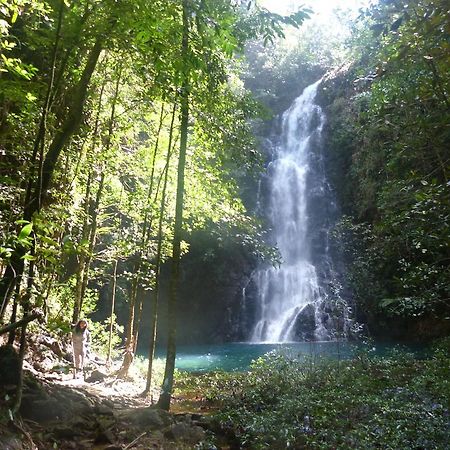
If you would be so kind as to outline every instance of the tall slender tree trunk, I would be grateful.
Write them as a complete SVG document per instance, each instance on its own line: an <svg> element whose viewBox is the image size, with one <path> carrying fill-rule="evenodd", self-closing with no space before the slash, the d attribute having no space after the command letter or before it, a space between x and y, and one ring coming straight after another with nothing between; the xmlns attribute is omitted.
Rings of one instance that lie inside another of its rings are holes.
<svg viewBox="0 0 450 450"><path fill-rule="evenodd" d="M161 106L159 121L155 144L153 149L152 160L151 172L150 176L148 192L147 196L148 200L148 207L151 207L151 200L153 193L153 189L155 177L156 163L156 159L159 149L159 143L165 117L165 105L164 102ZM144 218L144 222L142 238L142 251L144 251L147 246L148 242L150 238L152 225L152 218L147 210ZM156 202L157 195L154 195L154 201Z"/></svg>
<svg viewBox="0 0 450 450"><path fill-rule="evenodd" d="M137 296L137 310L136 317L134 325L133 338L133 354L136 355L138 343L139 335L139 330L142 318L143 304L144 299L144 295L141 291L140 296L138 293Z"/></svg>
<svg viewBox="0 0 450 450"><path fill-rule="evenodd" d="M13 414L17 413L21 404L23 388L23 364L26 347L26 330L28 323L25 320L21 328L20 340L19 355L20 366L19 367L19 378L16 389L13 410ZM30 302L31 296L31 291L33 284L34 262L32 259L28 268L28 278L25 297L22 300L21 304L23 312L23 319L27 319L30 313L31 306ZM33 248L32 255L35 253Z"/></svg>
<svg viewBox="0 0 450 450"><path fill-rule="evenodd" d="M152 195L155 175L156 163L156 159L159 148L159 143L165 115L165 106L163 102L161 106L158 129L157 131L155 144L153 150L151 167L151 171L147 195L148 203L144 216L144 221L142 231L142 235L139 254L139 264L137 270L140 271L142 263L141 260L143 252L144 253L151 235L153 219L150 213ZM145 296L140 295L138 299L137 311L137 315L134 326L133 339L134 355L136 352L138 343L140 323L141 323L144 297ZM156 200L156 194L155 196L155 202Z"/></svg>
<svg viewBox="0 0 450 450"><path fill-rule="evenodd" d="M48 276L46 284L45 295L43 299L43 307L44 321L47 322L48 318L48 311L49 313L48 306L48 300L53 287L53 285L56 279L57 275L56 273L52 273Z"/></svg>
<svg viewBox="0 0 450 450"><path fill-rule="evenodd" d="M146 384L144 394L149 393L151 388L153 365L156 343L157 331L158 311L160 280L161 259L163 235L162 231L166 200L166 192L168 181L169 166L172 149L172 144L175 118L176 112L176 104L175 102L172 113L172 117L169 134L169 140L166 159L165 172L159 215L157 243L157 251L155 265L155 286L152 297L151 307L150 330L150 336L148 358L148 366Z"/></svg>
<svg viewBox="0 0 450 450"><path fill-rule="evenodd" d="M16 322L17 318L17 312L19 300L20 290L20 284L19 282L16 286L16 290L13 302L12 312L11 314L10 323L12 323ZM16 331L14 328L10 333L8 339L8 345L13 345L14 342L16 337Z"/></svg>
<svg viewBox="0 0 450 450"><path fill-rule="evenodd" d="M19 355L20 366L19 373L19 378L17 382L16 393L14 404L12 410L14 416L18 411L20 407L22 399L23 385L23 363L25 355L26 345L26 330L28 323L28 321L22 325L21 330L20 340ZM24 320L28 315L24 313Z"/></svg>
<svg viewBox="0 0 450 450"><path fill-rule="evenodd" d="M51 69L45 97L39 122L38 130L35 138L31 160L30 172L28 176L28 180L24 204L26 210L26 206L30 201L35 181L35 172L38 153L40 153L40 161L42 161L45 142L46 122L50 107L50 101L53 89L56 66L57 53L60 39L60 33L62 24L64 9L64 1L61 0L59 9L55 39L53 46L51 61ZM18 255L14 255L3 276L0 286L0 323L2 323L6 309L16 284L20 284L24 268L23 256L27 251L19 248L17 251ZM43 192L40 188L40 176L38 175L37 187L36 190L41 198ZM24 213L24 220L31 220L31 214L28 218ZM40 208L40 199L38 201L38 208Z"/></svg>
<svg viewBox="0 0 450 450"><path fill-rule="evenodd" d="M110 325L108 347L108 364L110 367L112 348L112 340L114 317L115 305L116 301L117 281L117 271L120 257L116 255L113 272L112 278L111 299L111 306ZM118 210L119 211L121 210L122 198L124 190L123 185L122 187L119 199ZM120 218L116 226L119 231L119 236L121 236Z"/></svg>
<svg viewBox="0 0 450 450"><path fill-rule="evenodd" d="M1 325L4 321L5 314L10 300L16 286L21 284L22 277L24 269L24 261L23 257L26 252L26 248L18 247L12 254L9 263L6 268L0 283L0 323Z"/></svg>
<svg viewBox="0 0 450 450"><path fill-rule="evenodd" d="M135 317L135 304L138 286L138 281L135 277L132 282L131 290L130 294L129 311L125 339L125 352L121 367L117 373L117 378L127 378L129 370L134 358L134 352L133 333Z"/></svg>
<svg viewBox="0 0 450 450"><path fill-rule="evenodd" d="M55 39L52 52L52 59L50 75L47 87L47 90L40 118L38 130L34 143L31 161L31 165L25 201L25 206L30 202L34 184L35 183L34 176L37 155L39 155L39 167L37 185L38 185L37 192L42 194L42 190L40 187L41 174L44 154L45 141L45 137L47 126L47 119L51 105L51 99L53 92L55 76L57 55L64 10L65 4L64 0L60 0L60 9L59 9L56 33ZM41 198L38 198L38 208L40 208Z"/></svg>
<svg viewBox="0 0 450 450"><path fill-rule="evenodd" d="M112 340L114 320L115 304L116 293L117 277L118 258L115 259L113 273L112 277L111 296L111 308L109 328L108 346L107 361L108 368L111 364L112 344Z"/></svg>
<svg viewBox="0 0 450 450"><path fill-rule="evenodd" d="M104 187L105 175L104 171L101 175L97 192L96 197L91 216L91 226L89 232L89 245L87 255L85 255L84 265L82 273L81 282L81 287L79 307L78 313L81 314L83 305L83 303L89 280L89 272L91 263L93 258L93 254L95 246L97 236L98 220L98 216L100 208L100 204L103 192ZM76 317L74 323L80 318Z"/></svg>
<svg viewBox="0 0 450 450"><path fill-rule="evenodd" d="M72 319L72 323L76 323L78 321L81 309L82 297L82 285L84 276L85 264L85 255L86 251L83 249L78 257L78 269L76 275L76 279L74 301L74 306ZM88 223L89 211L89 206L91 195L92 170L90 170L88 175L84 203L84 211L83 225L81 235L81 241L87 241L89 229Z"/></svg>
<svg viewBox="0 0 450 450"><path fill-rule="evenodd" d="M70 139L80 125L82 117L84 105L90 80L97 63L99 57L103 46L103 38L98 37L90 52L83 72L74 95L73 100L68 112L67 118L62 126L58 131L49 147L43 163L42 172L41 188L42 196L46 194L48 190L61 152L69 142ZM38 207L38 199L35 194L28 205L26 205L24 219L29 220Z"/></svg>
<svg viewBox="0 0 450 450"><path fill-rule="evenodd" d="M76 323L79 319L84 295L83 285L85 277L87 253L83 248L78 258L78 268L76 276L74 307L72 323ZM93 168L88 172L88 177L86 185L86 192L84 202L84 211L83 224L81 236L81 241L90 242L90 229L89 224L91 193L91 187L93 176ZM101 113L104 90L106 86L106 77L102 84L99 97L91 145L92 154L95 154L96 148L98 144L99 136L100 114ZM77 170L81 160L83 151L82 149L77 166Z"/></svg>
<svg viewBox="0 0 450 450"><path fill-rule="evenodd" d="M90 10L86 4L85 10L75 27L73 33L74 38L71 42L71 46L67 48L62 56L61 56L58 70L54 78L54 88L49 101L51 107L56 98L61 92L62 82L66 73L67 67L72 56L77 49L83 51L84 51L83 46L80 45L85 33L84 27L88 21L89 17L95 14L97 6L94 4ZM69 11L74 6L75 2L72 2L69 7Z"/></svg>
<svg viewBox="0 0 450 450"><path fill-rule="evenodd" d="M161 395L158 402L158 407L169 411L173 387L176 352L176 315L180 265L182 231L183 215L184 189L184 178L188 132L189 106L189 22L188 0L183 0L183 27L182 44L183 76L180 105L181 118L180 137L180 144L178 168L176 203L172 258L172 267L169 287L168 310L168 339L165 370Z"/></svg>

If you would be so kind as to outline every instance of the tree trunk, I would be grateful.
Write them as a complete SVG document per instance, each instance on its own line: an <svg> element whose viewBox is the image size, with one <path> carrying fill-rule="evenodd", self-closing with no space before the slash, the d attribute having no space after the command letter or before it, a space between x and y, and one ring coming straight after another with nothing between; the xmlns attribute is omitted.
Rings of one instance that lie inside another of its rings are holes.
<svg viewBox="0 0 450 450"><path fill-rule="evenodd" d="M19 355L20 366L19 373L19 378L16 389L16 395L14 405L12 409L14 416L18 411L20 407L22 398L23 386L23 362L25 354L26 346L26 330L28 323L31 319L29 320L25 320L31 318L24 313L24 317L21 322L22 322L20 342Z"/></svg>
<svg viewBox="0 0 450 450"><path fill-rule="evenodd" d="M169 166L172 148L173 133L176 110L176 102L173 108L172 117L169 134L169 140L166 159L165 171L159 216L157 244L157 252L155 264L155 287L152 297L151 308L150 331L150 336L148 358L148 365L146 385L144 393L145 394L149 393L151 388L153 364L156 343L157 331L158 309L159 297L161 258L163 237L162 232L163 220L165 211L166 197L166 192L168 180Z"/></svg>
<svg viewBox="0 0 450 450"><path fill-rule="evenodd" d="M44 160L42 170L41 191L43 196L47 193L53 176L60 153L67 144L72 136L78 128L81 122L84 104L86 99L88 86L102 49L103 45L103 38L98 37L89 55L83 72L75 92L73 100L68 112L67 119L55 136L49 148ZM38 199L35 195L26 206L24 216L25 220L30 220L32 215L38 209Z"/></svg>
<svg viewBox="0 0 450 450"><path fill-rule="evenodd" d="M161 395L158 402L158 407L169 411L173 386L176 352L176 313L180 265L184 192L184 177L188 132L189 106L189 21L188 3L187 0L183 0L183 28L182 43L183 79L180 97L181 124L180 131L180 143L177 184L176 205L173 243L172 258L172 267L169 287L168 310L168 325L169 329L165 370Z"/></svg>
<svg viewBox="0 0 450 450"><path fill-rule="evenodd" d="M39 191L41 191L40 186L41 174L43 159L43 155L45 143L45 137L47 125L47 117L50 109L55 77L57 53L60 39L60 33L62 24L65 2L61 0L57 24L56 35L52 53L52 59L50 75L47 87L47 90L40 118L38 130L34 143L27 189L25 201L26 206L30 201L34 183L35 168L36 164L36 159L39 153L39 167L37 184ZM38 199L38 208L40 208L41 199Z"/></svg>
<svg viewBox="0 0 450 450"><path fill-rule="evenodd" d="M154 179L155 172L156 166L156 159L159 148L159 142L164 120L165 112L164 102L161 107L159 122L152 158L152 163L151 170L148 193L148 203L149 209L151 206L151 199L153 191ZM144 222L142 238L142 251L144 251L147 245L150 238L152 219L148 217L148 212L146 211L144 218ZM156 196L155 199L156 202Z"/></svg>
<svg viewBox="0 0 450 450"><path fill-rule="evenodd" d="M21 287L19 282L16 286L16 290L14 298L12 311L10 319L10 324L14 324L16 322L17 318L17 312L19 300L20 290ZM16 333L15 328L12 328L9 334L8 339L8 345L13 345L15 341L16 335ZM0 334L2 334L1 331Z"/></svg>
<svg viewBox="0 0 450 450"><path fill-rule="evenodd" d="M138 285L138 280L136 277L132 282L131 293L130 291L129 313L126 331L125 342L125 352L123 361L122 365L117 374L117 378L125 378L128 376L128 372L134 358L134 349L133 334L135 318L135 310L136 300Z"/></svg>
<svg viewBox="0 0 450 450"><path fill-rule="evenodd" d="M74 307L72 319L72 323L77 323L81 312L82 294L82 285L84 276L85 264L85 250L83 249L80 253L78 258L78 269L76 275L76 280L74 300ZM88 227L89 207L91 192L92 171L90 169L86 185L86 190L84 202L84 211L83 224L80 243L81 242L88 239L88 233L89 229Z"/></svg>
<svg viewBox="0 0 450 450"><path fill-rule="evenodd" d="M12 255L9 263L3 275L0 285L0 298L1 302L0 311L0 324L4 322L4 317L10 300L16 286L20 285L24 269L24 260L22 257L27 253L25 249L19 247Z"/></svg>
<svg viewBox="0 0 450 450"><path fill-rule="evenodd" d="M90 17L95 14L96 5L92 5L91 10L86 6L85 11L74 28L73 33L74 38L71 42L71 46L66 49L63 56L60 58L61 62L60 61L58 72L55 76L53 93L52 94L49 101L50 106L52 106L56 98L60 93L62 82L66 73L66 69L73 54L77 49L85 52L84 46L80 45L85 33L84 27ZM74 7L74 2L72 2L68 9ZM81 59L81 55L79 55L77 59Z"/></svg>
<svg viewBox="0 0 450 450"><path fill-rule="evenodd" d="M51 273L48 277L47 282L46 291L45 295L43 299L43 308L42 306L44 317L44 321L47 322L48 320L48 300L53 287L53 284L56 279L57 274L55 273Z"/></svg>
<svg viewBox="0 0 450 450"><path fill-rule="evenodd" d="M158 129L157 131L155 144L153 149L151 171L147 196L148 202L148 207L145 212L144 217L144 221L142 231L142 236L139 257L139 263L137 271L141 271L141 255L144 253L150 238L153 219L149 214L149 210L151 207L151 200L154 182L154 177L156 165L156 159L159 147L159 142L164 120L165 107L163 102L161 109ZM134 325L133 340L134 354L136 353L138 342L140 325L142 316L143 302L144 298L140 295L138 303L138 308L137 317Z"/></svg>
<svg viewBox="0 0 450 450"><path fill-rule="evenodd" d="M116 259L114 265L112 280L111 295L111 309L109 329L108 347L107 360L107 365L109 366L111 362L112 344L113 327L114 319L115 303L116 293L117 277L117 273L118 259Z"/></svg>
<svg viewBox="0 0 450 450"><path fill-rule="evenodd" d="M142 317L144 295L141 292L141 295L138 295L137 298L138 302L137 303L137 310L136 319L134 324L133 339L133 354L135 355L137 351L137 348L139 336L139 330Z"/></svg>
<svg viewBox="0 0 450 450"><path fill-rule="evenodd" d="M19 358L19 378L16 389L16 395L14 405L12 409L13 414L17 413L20 407L23 389L23 363L26 347L26 329L29 321L33 319L35 315L30 313L31 306L30 301L32 293L31 292L34 280L33 281L34 267L34 260L31 260L28 268L28 275L26 292L22 300L22 307L23 313L20 339ZM35 249L33 248L32 254L34 255Z"/></svg>
<svg viewBox="0 0 450 450"><path fill-rule="evenodd" d="M39 317L39 313L32 313L34 314L24 316L21 320L12 323L0 329L0 335L10 332L20 327L22 327L32 321ZM9 345L13 345L11 344L8 342Z"/></svg>
<svg viewBox="0 0 450 450"><path fill-rule="evenodd" d="M80 308L79 313L81 314L83 303L89 280L89 272L91 263L93 258L93 254L97 237L98 219L101 198L103 193L105 177L104 171L101 176L94 206L94 209L92 213L92 222L90 231L89 236L89 244L88 253L85 259L84 269L83 274L81 286L81 295Z"/></svg>

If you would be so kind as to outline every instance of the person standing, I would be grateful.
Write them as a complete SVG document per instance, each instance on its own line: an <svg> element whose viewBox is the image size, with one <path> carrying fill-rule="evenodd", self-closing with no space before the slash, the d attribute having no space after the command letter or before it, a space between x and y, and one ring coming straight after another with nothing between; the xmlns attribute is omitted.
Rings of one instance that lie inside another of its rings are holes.
<svg viewBox="0 0 450 450"><path fill-rule="evenodd" d="M87 357L89 351L90 337L90 333L88 329L88 322L84 319L80 319L75 325L72 330L73 362L74 360L74 378L78 377L77 376L77 372L79 371L83 372L84 368L85 360Z"/></svg>

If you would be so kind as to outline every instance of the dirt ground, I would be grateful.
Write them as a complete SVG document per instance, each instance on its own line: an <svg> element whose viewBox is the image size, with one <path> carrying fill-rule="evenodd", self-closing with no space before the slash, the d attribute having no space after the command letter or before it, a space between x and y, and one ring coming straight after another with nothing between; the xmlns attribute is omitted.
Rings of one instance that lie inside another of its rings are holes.
<svg viewBox="0 0 450 450"><path fill-rule="evenodd" d="M142 396L146 381L132 370L129 380L116 379L114 375L121 362L108 369L101 361L94 361L83 376L74 377L70 361L64 358L64 349L47 337L30 341L24 367L24 385L20 413L11 421L6 412L14 385L0 383L0 408L3 412L0 423L0 449L5 450L42 450L59 449L93 450L196 449L230 449L227 444L216 444L221 440L214 429L214 423L209 414L212 409L202 397L192 392L174 398L170 413L156 408L153 404L158 397L156 388L147 396Z"/></svg>

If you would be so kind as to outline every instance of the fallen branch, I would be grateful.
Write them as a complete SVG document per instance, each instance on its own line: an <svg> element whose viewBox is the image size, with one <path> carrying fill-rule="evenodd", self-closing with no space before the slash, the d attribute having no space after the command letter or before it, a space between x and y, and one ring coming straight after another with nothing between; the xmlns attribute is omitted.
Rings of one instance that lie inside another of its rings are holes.
<svg viewBox="0 0 450 450"><path fill-rule="evenodd" d="M136 443L144 436L148 433L146 432L144 432L140 435L124 448L124 450L126 450L130 448Z"/></svg>
<svg viewBox="0 0 450 450"><path fill-rule="evenodd" d="M8 325L2 328L0 328L0 335L2 335L22 326L38 318L41 315L38 313L34 313L18 321Z"/></svg>

